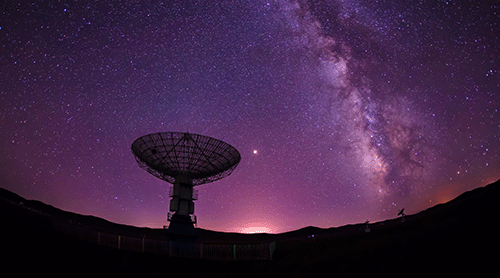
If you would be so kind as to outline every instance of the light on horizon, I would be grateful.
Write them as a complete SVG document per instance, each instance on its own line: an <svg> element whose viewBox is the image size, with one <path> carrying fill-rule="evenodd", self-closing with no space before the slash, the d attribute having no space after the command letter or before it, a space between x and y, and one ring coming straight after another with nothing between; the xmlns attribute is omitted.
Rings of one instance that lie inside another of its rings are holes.
<svg viewBox="0 0 500 278"><path fill-rule="evenodd" d="M261 233L272 233L272 231L270 228L264 227L247 227L240 229L240 233L254 234Z"/></svg>

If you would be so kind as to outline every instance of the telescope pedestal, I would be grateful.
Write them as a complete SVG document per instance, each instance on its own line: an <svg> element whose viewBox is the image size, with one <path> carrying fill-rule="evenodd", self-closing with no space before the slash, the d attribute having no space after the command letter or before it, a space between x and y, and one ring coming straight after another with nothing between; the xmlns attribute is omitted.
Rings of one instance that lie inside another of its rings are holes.
<svg viewBox="0 0 500 278"><path fill-rule="evenodd" d="M169 220L170 222L168 229L168 233L172 234L187 235L197 235L198 233L194 226L190 216L188 215L181 215L175 212Z"/></svg>

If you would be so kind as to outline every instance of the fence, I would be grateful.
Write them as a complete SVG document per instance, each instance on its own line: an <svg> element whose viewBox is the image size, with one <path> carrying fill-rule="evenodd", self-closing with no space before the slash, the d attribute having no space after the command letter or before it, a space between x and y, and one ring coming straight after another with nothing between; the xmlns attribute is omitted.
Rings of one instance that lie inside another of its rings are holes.
<svg viewBox="0 0 500 278"><path fill-rule="evenodd" d="M177 240L161 240L146 238L146 236L140 238L97 231L87 227L54 219L53 226L54 230L75 238L100 245L123 250L161 254L176 257L197 258L215 260L271 260L276 246L275 242L270 243L250 244L208 244Z"/></svg>

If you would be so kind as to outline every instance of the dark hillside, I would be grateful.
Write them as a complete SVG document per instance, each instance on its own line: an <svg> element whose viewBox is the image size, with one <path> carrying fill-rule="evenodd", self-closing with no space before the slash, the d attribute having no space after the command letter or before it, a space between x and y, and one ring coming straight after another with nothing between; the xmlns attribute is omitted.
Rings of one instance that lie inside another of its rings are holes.
<svg viewBox="0 0 500 278"><path fill-rule="evenodd" d="M85 242L53 230L55 219L66 219L102 231L115 231L121 234L155 237L165 237L165 230L140 228L116 224L96 217L73 214L36 201L27 200L4 189L0 189L1 250L4 258L2 264L4 271L14 271L23 276L44 274L59 275L84 275L143 276L172 277L177 275L203 277L311 277L410 276L467 275L477 277L500 277L499 256L497 251L500 246L495 220L500 209L500 181L468 192L447 203L438 205L414 215L407 215L403 224L399 218L371 224L371 233L364 233L364 224L359 224L327 229L308 227L286 233L252 235L218 232L199 229L200 242L218 242L235 243L277 241L273 261L216 261L170 257L164 255L126 251Z"/></svg>

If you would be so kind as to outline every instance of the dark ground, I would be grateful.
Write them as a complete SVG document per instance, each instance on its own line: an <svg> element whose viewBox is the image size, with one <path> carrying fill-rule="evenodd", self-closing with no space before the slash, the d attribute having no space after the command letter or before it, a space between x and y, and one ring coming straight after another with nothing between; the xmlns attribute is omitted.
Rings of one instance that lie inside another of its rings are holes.
<svg viewBox="0 0 500 278"><path fill-rule="evenodd" d="M324 229L309 227L288 233L251 235L217 232L199 229L199 242L237 243L277 241L273 261L213 261L196 259L172 258L163 255L125 251L106 247L78 240L53 231L52 217L66 218L100 230L134 236L147 234L151 238L165 238L165 230L140 228L115 224L95 217L78 215L60 210L37 201L30 201L0 188L0 219L1 223L0 248L3 258L0 263L3 273L14 273L22 277L45 275L58 276L171 277L344 277L448 276L500 277L499 251L500 241L498 234L497 219L500 206L500 181L468 192L447 203L436 206L414 215L407 215L403 224L399 218L371 224L371 233L364 234L364 224L350 225L337 228ZM313 240L307 236L316 235Z"/></svg>

